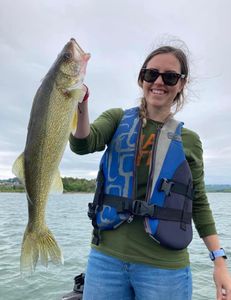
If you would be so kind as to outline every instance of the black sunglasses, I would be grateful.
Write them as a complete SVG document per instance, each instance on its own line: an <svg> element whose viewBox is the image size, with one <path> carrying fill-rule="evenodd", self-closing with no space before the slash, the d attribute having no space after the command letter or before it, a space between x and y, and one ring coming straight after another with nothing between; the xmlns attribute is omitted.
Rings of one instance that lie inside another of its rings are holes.
<svg viewBox="0 0 231 300"><path fill-rule="evenodd" d="M150 69L142 68L141 71L141 80L144 81L151 83L155 82L159 76L161 76L164 83L165 84L169 86L173 86L177 84L178 80L181 78L185 78L186 75L184 74L180 74L173 72L168 72L160 73L158 70L154 69Z"/></svg>

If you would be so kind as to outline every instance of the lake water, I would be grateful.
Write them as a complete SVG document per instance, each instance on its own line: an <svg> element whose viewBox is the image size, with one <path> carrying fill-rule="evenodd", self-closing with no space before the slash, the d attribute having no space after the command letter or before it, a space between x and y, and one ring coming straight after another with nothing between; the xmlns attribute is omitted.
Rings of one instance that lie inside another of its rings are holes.
<svg viewBox="0 0 231 300"><path fill-rule="evenodd" d="M59 196L50 196L47 209L47 223L49 227L53 232L63 252L65 261L63 266L55 266L51 265L46 269L38 264L35 272L30 277L22 278L20 275L19 264L22 238L27 221L27 202L24 194L12 194L0 193L0 300L60 300L64 294L72 290L73 286L73 278L78 274L84 271L90 247L91 227L90 220L86 217L88 201L92 201L93 194L66 194ZM191 259L191 264L193 276L193 300L211 300L215 299L215 289L212 277L213 264L208 257L208 252L206 248L196 232L194 232L194 239L189 248ZM208 197L212 207L222 245L226 250L229 257L231 257L231 194L219 193L210 193ZM229 270L231 270L231 265L230 258L229 263Z"/></svg>

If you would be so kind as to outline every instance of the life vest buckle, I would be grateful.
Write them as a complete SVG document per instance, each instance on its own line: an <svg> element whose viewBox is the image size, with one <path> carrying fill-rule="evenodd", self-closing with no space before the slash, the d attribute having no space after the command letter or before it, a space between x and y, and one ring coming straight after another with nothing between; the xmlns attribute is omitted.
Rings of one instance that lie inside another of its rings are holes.
<svg viewBox="0 0 231 300"><path fill-rule="evenodd" d="M140 200L134 200L132 203L132 213L135 215L147 217L153 217L154 215L155 207L157 206L153 205L149 205L147 202Z"/></svg>
<svg viewBox="0 0 231 300"><path fill-rule="evenodd" d="M167 180L169 179L163 178L162 178L160 186L160 191L163 191L167 197L168 195L169 197L173 184L174 186L174 182Z"/></svg>

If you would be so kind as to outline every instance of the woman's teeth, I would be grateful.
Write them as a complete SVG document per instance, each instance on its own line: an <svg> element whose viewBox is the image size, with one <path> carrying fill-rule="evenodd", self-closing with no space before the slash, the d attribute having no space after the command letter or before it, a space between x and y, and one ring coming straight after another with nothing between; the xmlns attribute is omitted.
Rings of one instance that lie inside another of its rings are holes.
<svg viewBox="0 0 231 300"><path fill-rule="evenodd" d="M166 93L164 90L155 89L151 89L151 92L154 94L162 95Z"/></svg>

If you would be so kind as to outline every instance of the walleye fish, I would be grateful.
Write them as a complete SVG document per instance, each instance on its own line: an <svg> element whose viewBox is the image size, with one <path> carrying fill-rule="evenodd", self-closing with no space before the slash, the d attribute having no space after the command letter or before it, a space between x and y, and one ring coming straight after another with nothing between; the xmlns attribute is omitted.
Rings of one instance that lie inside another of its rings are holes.
<svg viewBox="0 0 231 300"><path fill-rule="evenodd" d="M25 148L23 153L17 158L13 166L13 172L21 181L25 187L28 203L28 223L24 235L22 243L20 263L21 273L34 271L39 258L43 265L47 266L50 259L54 264L63 263L62 253L53 235L46 225L45 216L46 205L49 193L54 192L62 192L63 188L62 181L59 173L58 168L60 162L71 132L73 123L77 124L76 113L76 107L78 103L82 101L85 94L85 90L83 86L83 81L86 70L87 62L91 55L84 52L79 46L73 38L65 46L45 77L36 93L33 103L31 111Z"/></svg>

